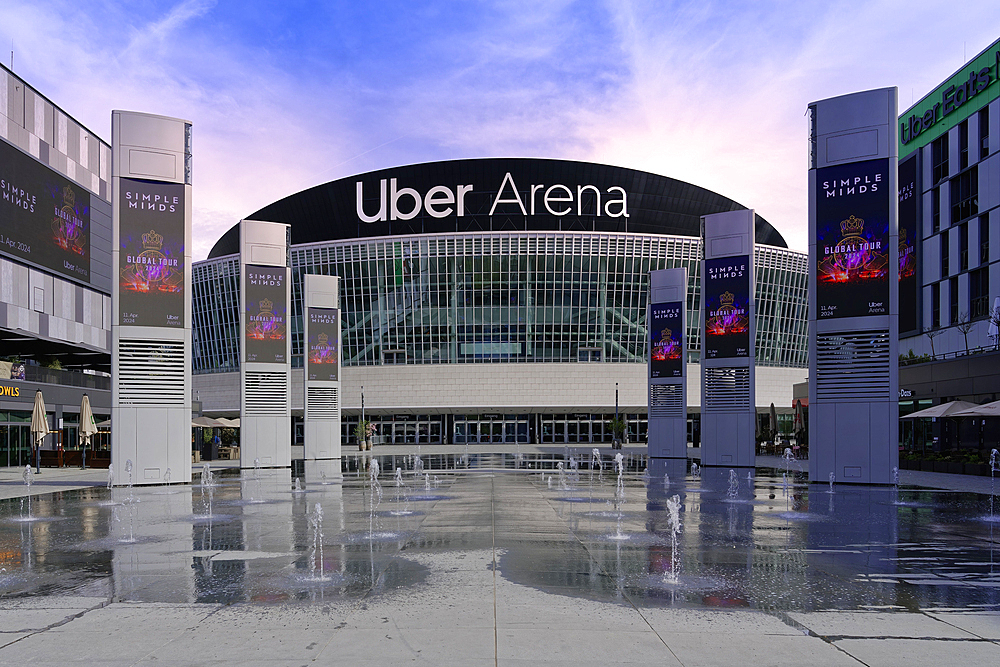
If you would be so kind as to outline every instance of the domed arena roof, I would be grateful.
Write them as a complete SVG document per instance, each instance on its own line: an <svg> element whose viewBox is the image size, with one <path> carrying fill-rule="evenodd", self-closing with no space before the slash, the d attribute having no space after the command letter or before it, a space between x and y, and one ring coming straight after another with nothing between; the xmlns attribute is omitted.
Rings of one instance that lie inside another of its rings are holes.
<svg viewBox="0 0 1000 667"><path fill-rule="evenodd" d="M450 232L535 231L628 232L700 237L700 216L748 208L715 192L676 179L620 167L564 160L524 158L491 158L432 162L390 168L339 179L290 195L251 214L248 219L290 224L292 245L356 238ZM756 219L756 243L785 248L787 243L776 229L758 215ZM239 224L229 229L212 248L210 259L239 252Z"/></svg>

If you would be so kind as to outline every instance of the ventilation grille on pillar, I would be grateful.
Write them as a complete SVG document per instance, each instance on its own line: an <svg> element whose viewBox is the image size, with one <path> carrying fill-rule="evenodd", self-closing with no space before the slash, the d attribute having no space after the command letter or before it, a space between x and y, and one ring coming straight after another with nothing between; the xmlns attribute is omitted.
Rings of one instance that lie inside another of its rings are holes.
<svg viewBox="0 0 1000 667"><path fill-rule="evenodd" d="M704 411L709 412L728 412L749 410L752 408L750 398L750 372L748 368L705 368L705 400Z"/></svg>
<svg viewBox="0 0 1000 667"><path fill-rule="evenodd" d="M683 399L682 384L655 384L650 386L649 405L649 417L686 417L686 406L682 405Z"/></svg>
<svg viewBox="0 0 1000 667"><path fill-rule="evenodd" d="M121 339L119 343L119 366L118 389L120 405L185 405L185 362L184 347L183 343L126 339Z"/></svg>
<svg viewBox="0 0 1000 667"><path fill-rule="evenodd" d="M286 414L288 405L288 394L287 375L283 372L261 372L247 371L245 382L245 405L247 413L251 415L273 415L282 416Z"/></svg>
<svg viewBox="0 0 1000 667"><path fill-rule="evenodd" d="M337 388L307 387L308 399L307 404L308 410L307 417L311 419L330 420L337 419L339 414L339 397Z"/></svg>
<svg viewBox="0 0 1000 667"><path fill-rule="evenodd" d="M818 400L854 400L889 399L890 376L889 367L889 335L887 331L850 332L827 335L817 335L816 352L816 388Z"/></svg>

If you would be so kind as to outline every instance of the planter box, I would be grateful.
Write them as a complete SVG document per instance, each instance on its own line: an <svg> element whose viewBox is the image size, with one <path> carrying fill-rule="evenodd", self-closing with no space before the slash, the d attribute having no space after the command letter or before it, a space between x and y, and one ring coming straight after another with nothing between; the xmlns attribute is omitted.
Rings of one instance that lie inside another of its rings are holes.
<svg viewBox="0 0 1000 667"><path fill-rule="evenodd" d="M934 463L936 463L932 461L922 460L920 462L919 470L927 472L934 472Z"/></svg>
<svg viewBox="0 0 1000 667"><path fill-rule="evenodd" d="M946 472L953 474L964 474L964 464L960 462L946 462L947 468Z"/></svg>
<svg viewBox="0 0 1000 667"><path fill-rule="evenodd" d="M941 461L933 461L933 472L946 473L950 472L949 467L949 462Z"/></svg>
<svg viewBox="0 0 1000 667"><path fill-rule="evenodd" d="M964 474L980 476L990 476L990 466L987 464L980 464L966 463L964 466Z"/></svg>

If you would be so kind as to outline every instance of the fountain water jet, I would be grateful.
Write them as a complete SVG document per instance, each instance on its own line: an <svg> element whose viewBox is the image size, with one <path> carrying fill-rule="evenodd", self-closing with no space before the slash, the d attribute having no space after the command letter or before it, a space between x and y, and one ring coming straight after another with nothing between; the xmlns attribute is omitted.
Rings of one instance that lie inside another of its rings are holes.
<svg viewBox="0 0 1000 667"><path fill-rule="evenodd" d="M678 535L681 529L681 523L679 514L681 503L679 495L676 494L667 500L666 505L668 512L668 524L671 530L671 566L670 571L666 578L667 582L676 584L679 578L680 562L678 544Z"/></svg>

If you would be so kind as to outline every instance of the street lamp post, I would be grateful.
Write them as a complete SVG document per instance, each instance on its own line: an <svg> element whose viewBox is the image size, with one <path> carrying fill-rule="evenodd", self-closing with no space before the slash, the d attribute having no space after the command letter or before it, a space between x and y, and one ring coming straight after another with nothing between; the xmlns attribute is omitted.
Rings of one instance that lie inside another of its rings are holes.
<svg viewBox="0 0 1000 667"><path fill-rule="evenodd" d="M615 382L615 430L619 429L618 428L618 384L619 383ZM618 439L618 435L616 432L613 445L615 449L621 446Z"/></svg>

